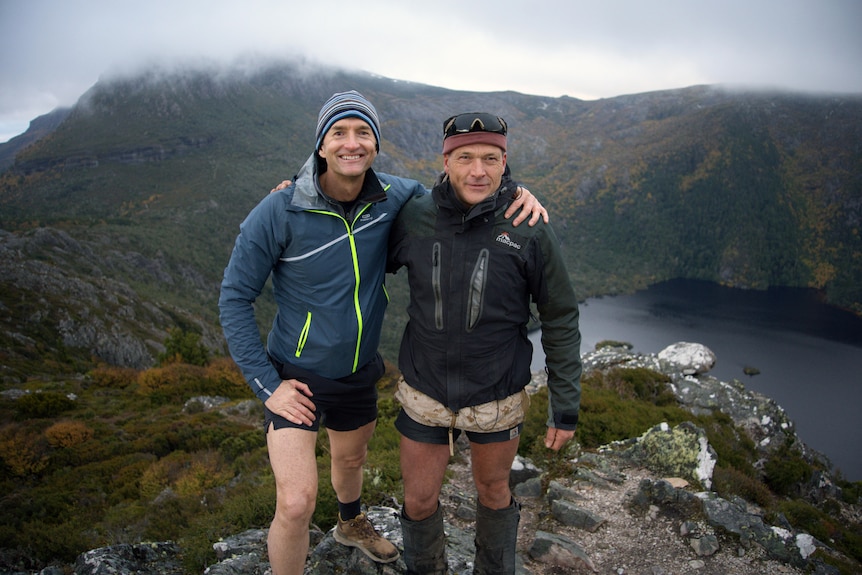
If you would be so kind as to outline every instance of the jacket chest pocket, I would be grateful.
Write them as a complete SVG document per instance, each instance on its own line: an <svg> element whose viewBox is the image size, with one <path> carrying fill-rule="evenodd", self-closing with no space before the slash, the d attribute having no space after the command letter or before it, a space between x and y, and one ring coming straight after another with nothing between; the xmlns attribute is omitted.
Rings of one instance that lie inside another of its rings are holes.
<svg viewBox="0 0 862 575"><path fill-rule="evenodd" d="M481 317L484 303L486 287L488 279L489 251L486 247L480 251L476 260L469 278L469 283L467 293L467 307L466 328L467 332L471 332L478 323Z"/></svg>
<svg viewBox="0 0 862 575"><path fill-rule="evenodd" d="M445 318L444 295L448 296L451 301L463 301L465 312L465 330L470 333L480 321L485 300L486 288L489 278L489 268L490 252L486 247L478 253L474 262L466 261L456 261L448 262L448 266L444 263L443 250L440 242L436 242L432 245L431 264L431 280L434 303L434 322L436 330L443 330L445 326ZM452 293L444 294L443 277L449 278L450 284L447 289ZM456 271L453 266L460 266ZM461 277L460 281L455 278Z"/></svg>
<svg viewBox="0 0 862 575"><path fill-rule="evenodd" d="M437 330L442 330L444 326L443 319L443 305L442 296L441 273L442 264L441 255L441 246L440 242L435 242L432 247L432 287L434 299L434 316L435 326Z"/></svg>

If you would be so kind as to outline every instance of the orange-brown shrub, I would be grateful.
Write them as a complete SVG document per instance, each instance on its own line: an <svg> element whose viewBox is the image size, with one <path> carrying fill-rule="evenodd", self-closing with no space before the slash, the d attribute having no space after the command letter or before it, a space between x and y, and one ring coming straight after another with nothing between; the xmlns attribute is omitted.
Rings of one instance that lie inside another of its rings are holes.
<svg viewBox="0 0 862 575"><path fill-rule="evenodd" d="M84 423L75 421L61 421L51 426L44 432L49 444L55 447L70 448L83 443L93 438L95 432Z"/></svg>
<svg viewBox="0 0 862 575"><path fill-rule="evenodd" d="M231 358L227 357L220 357L212 360L205 368L205 374L207 382L207 393L226 396L234 399L239 398L253 398L254 396L239 368Z"/></svg>
<svg viewBox="0 0 862 575"><path fill-rule="evenodd" d="M225 396L233 399L254 397L237 366L228 358L217 358L205 367L183 363L171 363L143 371L138 376L137 381L138 385L137 392L142 395L149 396L155 404L181 403L190 398L198 395Z"/></svg>
<svg viewBox="0 0 862 575"><path fill-rule="evenodd" d="M19 430L5 429L0 437L0 458L14 475L21 477L42 472L47 466L49 461L44 449L32 434Z"/></svg>
<svg viewBox="0 0 862 575"><path fill-rule="evenodd" d="M117 388L122 389L135 382L139 373L137 369L115 366L99 366L89 372L90 379L95 386L109 388Z"/></svg>
<svg viewBox="0 0 862 575"><path fill-rule="evenodd" d="M180 363L173 363L165 366L148 369L140 373L138 377L138 393L150 397L156 404L175 403L181 403L192 396L197 395L202 387L205 376L205 368L198 366Z"/></svg>
<svg viewBox="0 0 862 575"><path fill-rule="evenodd" d="M176 493L181 496L197 496L212 488L221 486L229 482L233 475L218 452L212 451L195 453L190 463L175 481L174 486Z"/></svg>
<svg viewBox="0 0 862 575"><path fill-rule="evenodd" d="M169 488L180 497L199 496L209 489L226 484L233 477L233 473L218 452L212 451L207 451L195 453L176 451L149 465L142 475L140 482L140 491L142 496L147 499L155 499L164 489Z"/></svg>

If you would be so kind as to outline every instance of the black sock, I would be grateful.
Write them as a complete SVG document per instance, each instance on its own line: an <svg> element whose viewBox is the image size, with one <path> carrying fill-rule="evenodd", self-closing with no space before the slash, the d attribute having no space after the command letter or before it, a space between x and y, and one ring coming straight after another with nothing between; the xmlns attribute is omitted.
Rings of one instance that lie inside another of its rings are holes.
<svg viewBox="0 0 862 575"><path fill-rule="evenodd" d="M339 515L343 521L348 521L358 516L361 512L361 506L360 502L361 498L357 498L355 501L348 503L343 503L338 500Z"/></svg>

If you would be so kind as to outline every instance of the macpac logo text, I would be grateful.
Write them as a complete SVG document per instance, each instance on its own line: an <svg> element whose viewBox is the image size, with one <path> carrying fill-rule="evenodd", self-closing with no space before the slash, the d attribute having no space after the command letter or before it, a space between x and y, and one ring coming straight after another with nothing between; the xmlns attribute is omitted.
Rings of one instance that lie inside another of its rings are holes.
<svg viewBox="0 0 862 575"><path fill-rule="evenodd" d="M521 249L521 245L510 238L508 232L503 232L497 236L496 241L519 250Z"/></svg>

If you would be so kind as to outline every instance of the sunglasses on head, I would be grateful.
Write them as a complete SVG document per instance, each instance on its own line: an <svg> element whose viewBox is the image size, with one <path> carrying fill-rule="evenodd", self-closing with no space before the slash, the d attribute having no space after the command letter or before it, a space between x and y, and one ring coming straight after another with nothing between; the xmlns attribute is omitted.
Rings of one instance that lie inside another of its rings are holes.
<svg viewBox="0 0 862 575"><path fill-rule="evenodd" d="M474 132L486 132L497 133L505 136L507 133L507 124L502 118L488 113L464 113L450 117L444 123L444 138L458 134Z"/></svg>

